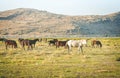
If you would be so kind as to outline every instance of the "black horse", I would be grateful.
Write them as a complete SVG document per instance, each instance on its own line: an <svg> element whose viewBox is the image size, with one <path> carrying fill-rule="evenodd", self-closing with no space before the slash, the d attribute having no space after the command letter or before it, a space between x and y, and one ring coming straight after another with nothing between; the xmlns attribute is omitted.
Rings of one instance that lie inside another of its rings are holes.
<svg viewBox="0 0 120 78"><path fill-rule="evenodd" d="M35 39L33 40L29 40L30 45L34 45L34 49L35 47L35 45L38 40L39 42L39 39Z"/></svg>
<svg viewBox="0 0 120 78"><path fill-rule="evenodd" d="M12 48L17 48L17 44L16 41L12 40L5 40L5 46L7 51L9 45L9 47L12 46Z"/></svg>
<svg viewBox="0 0 120 78"><path fill-rule="evenodd" d="M55 44L58 40L59 39L55 39L48 41L49 43L49 45L55 45Z"/></svg>

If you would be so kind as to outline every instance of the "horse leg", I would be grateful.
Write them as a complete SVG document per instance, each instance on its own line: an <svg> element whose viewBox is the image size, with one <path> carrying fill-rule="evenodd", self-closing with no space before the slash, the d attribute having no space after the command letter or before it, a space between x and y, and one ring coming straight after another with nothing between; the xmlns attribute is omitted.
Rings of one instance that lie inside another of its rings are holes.
<svg viewBox="0 0 120 78"><path fill-rule="evenodd" d="M33 50L33 46L31 45L30 45L32 50Z"/></svg>
<svg viewBox="0 0 120 78"><path fill-rule="evenodd" d="M30 49L30 45L28 45L28 51Z"/></svg>
<svg viewBox="0 0 120 78"><path fill-rule="evenodd" d="M34 47L35 49L35 45L34 43Z"/></svg>
<svg viewBox="0 0 120 78"><path fill-rule="evenodd" d="M25 51L25 46L26 45L22 44L22 47Z"/></svg>
<svg viewBox="0 0 120 78"><path fill-rule="evenodd" d="M78 47L79 53L80 55L80 49L83 55L83 51L82 47L84 46L80 46Z"/></svg>
<svg viewBox="0 0 120 78"><path fill-rule="evenodd" d="M25 51L25 45L22 46Z"/></svg>
<svg viewBox="0 0 120 78"><path fill-rule="evenodd" d="M81 46L78 47L79 55L80 53Z"/></svg>
<svg viewBox="0 0 120 78"><path fill-rule="evenodd" d="M13 44L12 46L12 50L14 48Z"/></svg>
<svg viewBox="0 0 120 78"><path fill-rule="evenodd" d="M69 54L71 50L72 52L71 46L68 45L68 52Z"/></svg>
<svg viewBox="0 0 120 78"><path fill-rule="evenodd" d="M8 46L6 43L6 49L7 51L7 46Z"/></svg>
<svg viewBox="0 0 120 78"><path fill-rule="evenodd" d="M66 44L66 45L68 49L68 55L69 53L70 48L68 44Z"/></svg>
<svg viewBox="0 0 120 78"><path fill-rule="evenodd" d="M56 50L58 48L57 44L56 46Z"/></svg>
<svg viewBox="0 0 120 78"><path fill-rule="evenodd" d="M82 54L83 54L83 48L84 47L80 46Z"/></svg>
<svg viewBox="0 0 120 78"><path fill-rule="evenodd" d="M56 49L58 48L58 42L55 43Z"/></svg>

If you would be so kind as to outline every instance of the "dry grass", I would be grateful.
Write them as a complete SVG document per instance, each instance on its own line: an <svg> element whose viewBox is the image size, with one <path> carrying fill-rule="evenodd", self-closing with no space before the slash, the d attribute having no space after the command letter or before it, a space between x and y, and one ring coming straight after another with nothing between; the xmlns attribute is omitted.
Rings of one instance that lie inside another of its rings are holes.
<svg viewBox="0 0 120 78"><path fill-rule="evenodd" d="M119 58L120 58L120 38L102 38L98 39L101 40L103 44L103 46L101 49L99 48L84 47L83 49L84 51L84 55L80 54L78 54L78 50L76 48L72 48L72 51L69 55L67 49L61 47L57 49L56 50L55 46L48 46L48 43L42 42L37 42L37 47L33 50L25 51L20 48L16 49L12 49L6 50L4 48L4 44L0 43L0 78L94 78L92 77L99 78L120 78L120 62L116 60ZM92 39L90 39L88 44L90 47L90 43ZM58 39L61 40L66 40L64 39Z"/></svg>

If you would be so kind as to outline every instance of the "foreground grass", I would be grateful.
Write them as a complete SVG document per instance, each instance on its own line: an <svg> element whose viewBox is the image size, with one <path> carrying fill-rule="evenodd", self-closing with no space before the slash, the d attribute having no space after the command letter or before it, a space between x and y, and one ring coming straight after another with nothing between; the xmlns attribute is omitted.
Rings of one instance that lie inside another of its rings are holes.
<svg viewBox="0 0 120 78"><path fill-rule="evenodd" d="M61 47L57 49L56 50L55 46L48 46L48 43L43 42L39 42L37 43L37 47L33 50L25 51L20 48L16 49L12 49L6 50L4 48L4 44L2 43L0 43L0 78L94 78L92 77L99 78L120 78L120 60L119 62L120 54L120 38L101 38L98 40L102 41L103 45L103 48L91 48L90 45L90 43L92 39L90 39L88 44L89 46L89 47L85 47L83 48L84 52L84 55L80 54L78 54L78 52L76 48L72 48L72 51L69 55L67 50L66 48Z"/></svg>

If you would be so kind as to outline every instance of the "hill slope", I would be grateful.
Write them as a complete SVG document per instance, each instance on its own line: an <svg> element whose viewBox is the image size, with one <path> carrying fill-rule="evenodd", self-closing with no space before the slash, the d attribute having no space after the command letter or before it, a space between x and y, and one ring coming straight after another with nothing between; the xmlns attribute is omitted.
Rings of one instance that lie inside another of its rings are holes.
<svg viewBox="0 0 120 78"><path fill-rule="evenodd" d="M94 36L120 36L120 12L107 15L99 16L100 15L82 16L71 16L56 14L50 13L46 11L40 11L35 9L21 8L17 8L19 9L10 10L2 12L0 12L0 34L3 35L32 35L47 36L49 35L54 36L67 35L67 36L71 35Z"/></svg>

